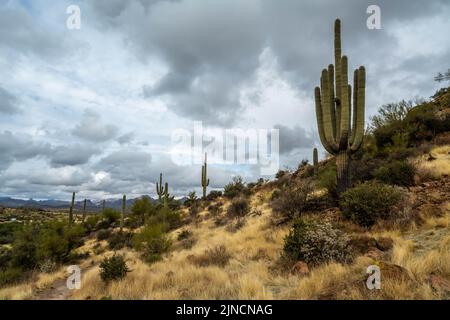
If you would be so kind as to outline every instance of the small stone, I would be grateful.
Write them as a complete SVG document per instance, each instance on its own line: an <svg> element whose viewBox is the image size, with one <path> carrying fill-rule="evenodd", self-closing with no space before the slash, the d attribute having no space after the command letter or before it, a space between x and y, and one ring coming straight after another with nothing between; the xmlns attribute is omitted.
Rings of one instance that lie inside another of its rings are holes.
<svg viewBox="0 0 450 320"><path fill-rule="evenodd" d="M447 292L450 293L450 281L440 276L432 274L428 278L430 285L434 290Z"/></svg>
<svg viewBox="0 0 450 320"><path fill-rule="evenodd" d="M306 276L309 274L309 270L308 266L305 262L301 261L297 261L293 267L292 266L291 273L297 274L301 276Z"/></svg>
<svg viewBox="0 0 450 320"><path fill-rule="evenodd" d="M377 248L382 251L387 251L391 249L392 249L393 245L393 240L390 238L386 237L382 237L378 239L377 239L376 243Z"/></svg>
<svg viewBox="0 0 450 320"><path fill-rule="evenodd" d="M375 260L380 260L384 255L383 251L382 251L375 247L371 247L365 255L366 256L371 258Z"/></svg>

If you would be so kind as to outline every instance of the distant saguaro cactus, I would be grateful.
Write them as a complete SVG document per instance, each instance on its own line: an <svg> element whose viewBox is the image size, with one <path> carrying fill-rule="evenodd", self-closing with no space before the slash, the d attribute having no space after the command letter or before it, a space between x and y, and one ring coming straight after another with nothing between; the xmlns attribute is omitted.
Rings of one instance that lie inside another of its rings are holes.
<svg viewBox="0 0 450 320"><path fill-rule="evenodd" d="M84 199L83 210L82 218L82 222L86 221L85 220L86 215L87 199Z"/></svg>
<svg viewBox="0 0 450 320"><path fill-rule="evenodd" d="M122 202L122 208L120 224L120 232L122 232L124 224L124 220L126 208L126 195L123 195Z"/></svg>
<svg viewBox="0 0 450 320"><path fill-rule="evenodd" d="M168 184L166 181L165 186L164 190L165 188L165 190L163 202L164 206L165 207L166 207L167 209L170 198L170 195L168 191Z"/></svg>
<svg viewBox="0 0 450 320"><path fill-rule="evenodd" d="M207 153L205 153L205 159L204 164L202 167L201 183L203 190L203 199L206 199L206 195L207 187L209 184L209 179L207 179Z"/></svg>
<svg viewBox="0 0 450 320"><path fill-rule="evenodd" d="M314 175L317 175L318 171L318 153L317 148L314 148L313 151L313 163L314 171Z"/></svg>
<svg viewBox="0 0 450 320"><path fill-rule="evenodd" d="M323 69L320 81L320 87L315 87L315 95L316 115L320 140L324 147L330 154L335 155L337 168L337 192L341 193L347 189L350 183L349 176L350 155L358 150L361 146L364 134L365 90L365 68L362 66L354 71L353 100L353 116L352 113L351 102L352 98L351 87L348 83L348 58L341 55L341 23L338 18L335 22L334 48L335 62L335 66L329 64L328 69Z"/></svg>
<svg viewBox="0 0 450 320"><path fill-rule="evenodd" d="M105 209L106 200L103 200L102 205L102 211L106 210Z"/></svg>
<svg viewBox="0 0 450 320"><path fill-rule="evenodd" d="M159 185L157 181L156 186L156 191L158 195L160 203L162 203L162 199L163 195L165 197L168 192L168 185L166 182L164 187L163 188L162 181L162 173L160 173L160 180Z"/></svg>
<svg viewBox="0 0 450 320"><path fill-rule="evenodd" d="M71 205L69 211L69 224L71 225L73 222L73 213L75 202L75 192L73 192L72 197Z"/></svg>

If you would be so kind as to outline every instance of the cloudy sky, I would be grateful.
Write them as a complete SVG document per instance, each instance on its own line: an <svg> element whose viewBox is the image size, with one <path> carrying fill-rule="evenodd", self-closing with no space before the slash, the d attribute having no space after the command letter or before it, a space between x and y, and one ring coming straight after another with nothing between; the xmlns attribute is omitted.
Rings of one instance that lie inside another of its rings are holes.
<svg viewBox="0 0 450 320"><path fill-rule="evenodd" d="M131 197L155 193L154 183L162 171L172 194L181 195L190 189L199 191L200 165L175 165L171 157L174 148L171 136L175 129L193 130L194 122L201 121L204 128L220 130L232 128L280 130L280 166L294 168L304 158L310 158L314 146L319 147L314 111L313 90L318 83L321 69L333 61L333 20L339 16L343 23L343 52L348 55L351 69L364 64L367 70L367 119L384 103L421 96L427 98L443 85L433 82L433 75L450 67L450 18L450 3L446 1L392 0L388 1L336 0L128 0L51 1L47 0L0 0L0 196L42 199L46 198L69 199L69 193L76 191L82 197L97 199L113 197L126 193ZM243 175L246 181L253 181L261 176L257 165L212 165L208 167L212 188L220 188L235 175ZM372 3L381 7L382 30L368 30L366 8ZM78 5L81 10L81 30L69 30L66 25L68 5Z"/></svg>

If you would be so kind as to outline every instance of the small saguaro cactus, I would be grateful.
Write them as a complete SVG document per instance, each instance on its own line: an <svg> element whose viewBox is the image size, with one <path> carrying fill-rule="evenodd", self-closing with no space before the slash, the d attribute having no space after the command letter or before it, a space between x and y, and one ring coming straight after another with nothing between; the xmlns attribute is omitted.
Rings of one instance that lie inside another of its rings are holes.
<svg viewBox="0 0 450 320"><path fill-rule="evenodd" d="M317 175L318 171L318 153L317 148L314 148L313 151L313 163L314 171L314 175Z"/></svg>
<svg viewBox="0 0 450 320"><path fill-rule="evenodd" d="M86 221L85 220L86 215L87 199L84 199L83 207L82 222Z"/></svg>
<svg viewBox="0 0 450 320"><path fill-rule="evenodd" d="M72 224L73 222L73 213L75 202L75 192L73 192L72 195L71 205L69 211L69 224Z"/></svg>
<svg viewBox="0 0 450 320"><path fill-rule="evenodd" d="M120 224L120 232L122 232L124 224L124 220L126 208L126 195L123 195L122 202L122 208Z"/></svg>
<svg viewBox="0 0 450 320"><path fill-rule="evenodd" d="M206 194L207 188L209 184L209 180L207 177L207 153L205 153L205 159L204 164L202 167L201 183L203 190L203 199L206 199Z"/></svg>
<svg viewBox="0 0 450 320"><path fill-rule="evenodd" d="M163 196L165 197L168 192L168 185L166 182L164 187L163 188L162 181L162 173L160 173L160 180L159 185L157 181L156 186L156 191L158 195L160 203L162 202L162 198Z"/></svg>
<svg viewBox="0 0 450 320"><path fill-rule="evenodd" d="M341 51L341 23L338 18L335 22L334 48L335 65L330 64L327 69L323 69L320 81L320 87L315 87L315 95L316 115L320 140L327 152L335 156L337 169L337 192L339 194L346 190L350 184L349 177L350 155L356 152L361 146L364 134L365 92L365 68L362 66L354 71L353 92L353 113L351 108L352 100L351 85L348 84L348 60L347 56L342 56Z"/></svg>
<svg viewBox="0 0 450 320"><path fill-rule="evenodd" d="M105 210L106 200L103 200L102 203L102 211L104 211Z"/></svg>

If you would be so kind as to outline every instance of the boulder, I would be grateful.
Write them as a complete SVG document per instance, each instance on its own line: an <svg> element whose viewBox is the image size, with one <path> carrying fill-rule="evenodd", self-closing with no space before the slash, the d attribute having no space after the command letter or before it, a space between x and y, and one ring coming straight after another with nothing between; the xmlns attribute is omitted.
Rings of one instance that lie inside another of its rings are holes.
<svg viewBox="0 0 450 320"><path fill-rule="evenodd" d="M380 261L376 264L380 267L381 275L381 281L383 281L383 278L393 279L407 281L411 281L413 280L408 270L398 265L393 264L382 261Z"/></svg>

